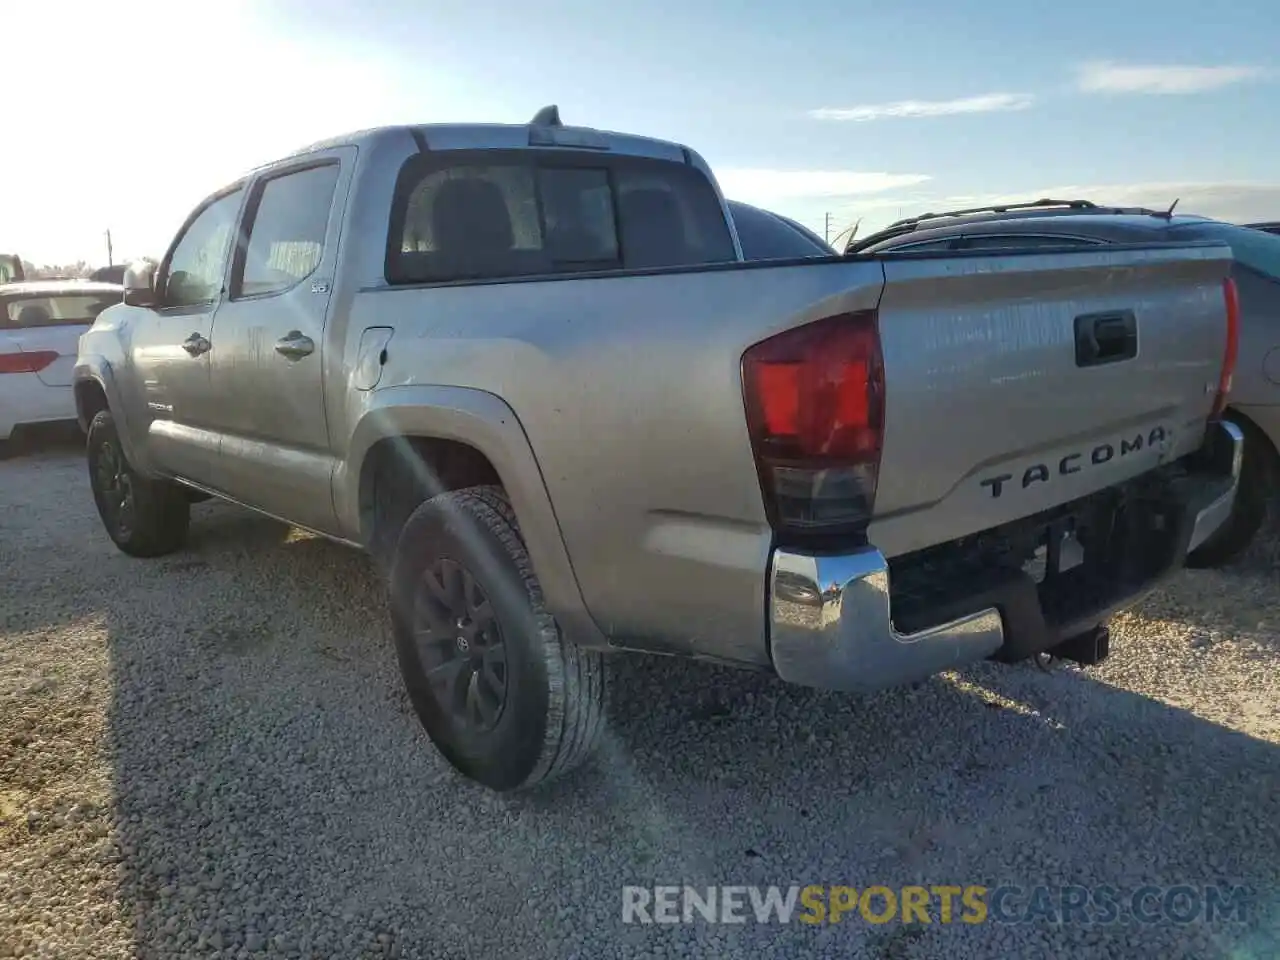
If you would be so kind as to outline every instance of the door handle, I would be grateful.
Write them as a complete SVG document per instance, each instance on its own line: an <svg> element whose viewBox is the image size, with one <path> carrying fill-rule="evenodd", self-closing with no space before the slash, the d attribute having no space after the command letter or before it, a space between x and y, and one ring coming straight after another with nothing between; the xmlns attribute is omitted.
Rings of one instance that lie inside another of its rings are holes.
<svg viewBox="0 0 1280 960"><path fill-rule="evenodd" d="M275 345L275 351L290 360L298 360L312 353L315 347L312 339L295 330L290 332L284 337L277 341Z"/></svg>
<svg viewBox="0 0 1280 960"><path fill-rule="evenodd" d="M209 340L197 332L193 332L182 344L183 349L190 355L194 357L201 355L207 352L211 349L211 344Z"/></svg>
<svg viewBox="0 0 1280 960"><path fill-rule="evenodd" d="M1131 310L1083 315L1075 318L1076 364L1080 367L1094 366L1134 359L1137 355L1138 345L1137 318Z"/></svg>

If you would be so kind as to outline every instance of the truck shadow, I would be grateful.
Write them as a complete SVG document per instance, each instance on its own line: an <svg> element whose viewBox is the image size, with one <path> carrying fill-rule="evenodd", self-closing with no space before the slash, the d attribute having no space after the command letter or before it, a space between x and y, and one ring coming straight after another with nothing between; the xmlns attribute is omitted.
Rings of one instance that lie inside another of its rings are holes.
<svg viewBox="0 0 1280 960"><path fill-rule="evenodd" d="M625 658L615 664L616 706L600 760L578 776L529 796L497 797L457 779L431 749L401 691L388 638L381 588L364 557L316 539L265 544L249 564L230 539L196 539L201 586L169 626L113 621L110 640L117 687L111 725L127 896L135 907L141 945L177 910L231 946L274 936L305 945L317 910L339 917L359 936L424 948L443 926L463 924L498 956L517 937L537 956L550 928L517 910L511 895L535 896L568 919L599 916L617 940L644 954L669 931L614 925L621 886L654 883L1047 883L1250 883L1269 891L1280 881L1280 749L1160 702L1097 682L1084 672L983 666L963 675L862 699L787 687L766 676L660 659ZM1257 924L1240 930L1144 930L1150 944L1197 945L1198 955L1216 956L1261 936ZM750 927L721 942L733 953L764 948L773 933ZM270 909L252 916L226 890L248 884ZM1000 943L987 927L954 932L982 948ZM841 941L873 949L877 932L840 931ZM1132 867L1135 845L1159 848L1154 866ZM814 936L788 932L790 948L815 944ZM951 931L929 934L942 946Z"/></svg>
<svg viewBox="0 0 1280 960"><path fill-rule="evenodd" d="M864 924L819 928L622 926L620 887L631 884L1034 884L1249 883L1266 892L1280 887L1280 747L1074 671L988 666L864 699L789 687L768 676L656 658L619 658L614 667L616 698L604 749L590 769L528 796L498 797L458 779L431 748L401 690L387 629L383 589L364 556L314 538L282 538L269 520L213 516L196 524L190 550L155 563L130 562L102 543L75 560L56 596L20 571L17 586L34 599L19 626L36 627L92 616L103 624L112 689L104 744L112 766L114 859L140 957L160 956L175 927L191 931L188 948L273 946L303 956L356 956L362 948L450 954L442 938L465 935L470 956L567 956L566 942L584 942L584 955L650 955L681 940L694 954L793 956L820 948L844 955L903 956L885 930ZM968 945L982 955L1043 955L1075 945L1068 929L931 928L910 949L937 955ZM1145 928L1144 954L1214 957L1238 948L1268 956L1269 913L1244 925ZM1094 949L1132 954L1128 930L1094 928Z"/></svg>

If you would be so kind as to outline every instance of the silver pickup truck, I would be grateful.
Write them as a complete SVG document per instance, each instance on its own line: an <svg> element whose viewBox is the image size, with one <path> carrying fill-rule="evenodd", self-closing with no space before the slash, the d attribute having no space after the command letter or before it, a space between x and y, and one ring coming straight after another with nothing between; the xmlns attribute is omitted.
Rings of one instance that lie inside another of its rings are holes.
<svg viewBox="0 0 1280 960"><path fill-rule="evenodd" d="M1240 466L1240 431L1218 419L1230 387L1236 331L1229 248L1221 244L1123 245L1077 252L821 257L746 262L728 207L706 162L682 145L562 125L551 107L527 125L437 125L376 129L316 144L225 186L193 210L159 265L129 271L123 303L106 310L81 340L75 378L94 498L108 534L126 554L155 557L181 547L192 501L215 495L370 552L388 577L395 642L408 694L433 743L460 772L498 791L528 787L578 765L601 737L607 691L605 653L632 649L770 670L786 682L870 692L987 658L1013 661L1048 652L1089 664L1107 654L1107 618L1174 571L1230 510Z"/></svg>

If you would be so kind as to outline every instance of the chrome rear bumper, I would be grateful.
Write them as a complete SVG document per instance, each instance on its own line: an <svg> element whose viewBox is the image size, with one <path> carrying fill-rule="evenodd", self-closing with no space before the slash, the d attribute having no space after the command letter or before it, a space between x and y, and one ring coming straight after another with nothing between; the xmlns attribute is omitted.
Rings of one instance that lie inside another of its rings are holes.
<svg viewBox="0 0 1280 960"><path fill-rule="evenodd" d="M818 557L777 550L773 556L770 605L771 653L775 669L781 679L802 685L855 692L868 692L907 683L990 656L1004 644L1000 612L990 609L913 634L898 634L891 622L888 562L879 550L870 547L849 555Z"/></svg>
<svg viewBox="0 0 1280 960"><path fill-rule="evenodd" d="M770 563L768 605L771 660L780 679L800 685L853 692L870 692L909 683L992 656L1005 645L1006 628L1000 611L993 605L914 633L900 633L894 628L891 604L889 563L880 551L870 546L847 554L823 556L775 548ZM1187 551L1204 542L1230 514L1239 477L1244 438L1237 426L1224 421L1206 446L1206 472L1220 479L1211 486L1212 500L1187 503L1189 543L1178 556L1178 568Z"/></svg>
<svg viewBox="0 0 1280 960"><path fill-rule="evenodd" d="M1221 431L1215 439L1217 448L1216 455L1221 467L1229 470L1230 484L1215 500L1197 512L1188 551L1193 550L1205 542L1227 519L1232 511L1242 467L1245 439L1240 427L1229 421L1221 421L1218 425Z"/></svg>

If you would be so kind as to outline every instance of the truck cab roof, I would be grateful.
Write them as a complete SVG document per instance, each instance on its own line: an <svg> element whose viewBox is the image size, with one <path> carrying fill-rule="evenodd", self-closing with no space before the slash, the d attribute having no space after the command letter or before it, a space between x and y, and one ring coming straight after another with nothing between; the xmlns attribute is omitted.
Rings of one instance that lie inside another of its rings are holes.
<svg viewBox="0 0 1280 960"><path fill-rule="evenodd" d="M288 156L295 157L340 146L371 146L390 139L409 137L424 151L533 148L544 147L598 151L614 154L659 159L698 165L709 173L709 168L694 151L678 143L641 136L578 126L566 126L560 120L557 107L544 107L528 124L476 123L437 123L392 125L359 130L306 145Z"/></svg>

